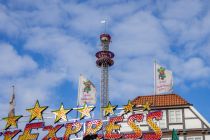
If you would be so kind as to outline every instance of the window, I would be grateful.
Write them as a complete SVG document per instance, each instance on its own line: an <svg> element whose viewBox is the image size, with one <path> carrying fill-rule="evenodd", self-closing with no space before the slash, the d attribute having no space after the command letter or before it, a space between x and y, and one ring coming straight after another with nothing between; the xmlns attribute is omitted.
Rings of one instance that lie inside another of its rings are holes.
<svg viewBox="0 0 210 140"><path fill-rule="evenodd" d="M143 125L148 125L148 124L146 120L148 112L149 111L146 111L142 114L144 115L143 120L141 123Z"/></svg>
<svg viewBox="0 0 210 140"><path fill-rule="evenodd" d="M169 123L182 123L182 110L180 109L178 110L169 110Z"/></svg>
<svg viewBox="0 0 210 140"><path fill-rule="evenodd" d="M192 137L187 137L187 140L202 140L202 137L200 136L196 136Z"/></svg>
<svg viewBox="0 0 210 140"><path fill-rule="evenodd" d="M162 110L163 114L162 118L159 122L159 127L162 128L167 128L166 115L166 111L164 110Z"/></svg>

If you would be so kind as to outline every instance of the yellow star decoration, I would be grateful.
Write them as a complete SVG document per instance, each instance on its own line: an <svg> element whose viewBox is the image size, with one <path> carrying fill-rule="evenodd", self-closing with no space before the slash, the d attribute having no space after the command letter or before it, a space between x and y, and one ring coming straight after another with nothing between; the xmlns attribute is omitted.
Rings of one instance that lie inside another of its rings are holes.
<svg viewBox="0 0 210 140"><path fill-rule="evenodd" d="M86 116L87 117L91 117L90 112L96 107L89 107L91 106L88 107L86 103L85 103L83 107L81 108L76 109L77 111L81 113L80 118L81 119L82 119Z"/></svg>
<svg viewBox="0 0 210 140"><path fill-rule="evenodd" d="M59 110L52 111L54 115L55 114L56 115L56 119L55 119L54 123L56 123L62 119L62 120L67 121L67 116L66 115L73 109L64 109L64 107L62 103Z"/></svg>
<svg viewBox="0 0 210 140"><path fill-rule="evenodd" d="M35 106L33 108L27 109L25 109L31 113L31 114L29 122L30 122L37 118L37 119L42 120L43 120L43 116L42 115L43 111L47 109L48 107L49 106L44 106L40 107L39 102L37 99Z"/></svg>
<svg viewBox="0 0 210 140"><path fill-rule="evenodd" d="M13 127L17 128L17 121L23 116L19 115L21 116L12 116L4 118L2 119L5 120L7 123L5 127L5 131L6 130L11 126L15 126Z"/></svg>
<svg viewBox="0 0 210 140"><path fill-rule="evenodd" d="M131 100L129 100L127 105L124 105L124 112L125 114L131 112L132 114L133 110L134 105L129 101Z"/></svg>
<svg viewBox="0 0 210 140"><path fill-rule="evenodd" d="M150 105L151 107L151 103L147 102L143 105L143 110L146 111L144 110L149 110L147 111L151 110Z"/></svg>
<svg viewBox="0 0 210 140"><path fill-rule="evenodd" d="M107 106L105 107L101 107L103 108L105 113L104 116L107 116L111 114L114 114L114 110L115 110L117 106L112 106L110 102L109 102Z"/></svg>

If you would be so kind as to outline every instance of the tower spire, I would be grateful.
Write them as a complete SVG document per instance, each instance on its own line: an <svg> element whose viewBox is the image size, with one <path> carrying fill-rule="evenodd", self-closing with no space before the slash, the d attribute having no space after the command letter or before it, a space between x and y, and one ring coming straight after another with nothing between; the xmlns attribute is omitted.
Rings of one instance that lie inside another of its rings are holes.
<svg viewBox="0 0 210 140"><path fill-rule="evenodd" d="M114 63L115 62L111 59L114 58L114 52L113 54L110 50L109 52L109 45L111 41L111 36L109 34L105 33L104 33L100 35L100 39L102 48L102 51L97 52L96 55L97 59L96 61L96 65L101 68L101 78L100 100L101 111L100 112L101 114L101 118L103 118L103 112L104 112L102 108L103 107L107 106L109 101L108 85L109 77L109 67L113 65Z"/></svg>
<svg viewBox="0 0 210 140"><path fill-rule="evenodd" d="M13 84L12 89L12 95L9 103L10 107L8 115L8 117L12 117L15 116L15 87Z"/></svg>

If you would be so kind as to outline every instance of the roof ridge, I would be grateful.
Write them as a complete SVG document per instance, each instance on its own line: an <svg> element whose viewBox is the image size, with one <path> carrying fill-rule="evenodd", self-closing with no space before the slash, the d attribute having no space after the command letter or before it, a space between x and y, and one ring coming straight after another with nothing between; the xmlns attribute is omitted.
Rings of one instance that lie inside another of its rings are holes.
<svg viewBox="0 0 210 140"><path fill-rule="evenodd" d="M179 96L178 94L174 93L169 93L165 94L158 94L154 95L156 94L150 95L143 95L137 97L142 97L155 96L163 96L174 95L178 95ZM181 97L182 96L180 96L180 97Z"/></svg>
<svg viewBox="0 0 210 140"><path fill-rule="evenodd" d="M164 105L168 106L185 105L189 105L190 103L182 97L179 95L175 93L168 93L170 94L165 94L153 95L149 95L139 96L134 99L133 100L132 102L136 104L144 104L146 100L149 101L154 102L154 97L156 97L156 105L159 106L164 106Z"/></svg>

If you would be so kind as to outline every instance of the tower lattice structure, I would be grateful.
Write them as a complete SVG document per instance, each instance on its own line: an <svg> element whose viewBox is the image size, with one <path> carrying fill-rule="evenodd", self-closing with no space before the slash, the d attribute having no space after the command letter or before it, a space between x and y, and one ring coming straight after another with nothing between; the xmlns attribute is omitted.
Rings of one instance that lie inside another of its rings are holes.
<svg viewBox="0 0 210 140"><path fill-rule="evenodd" d="M109 47L111 40L111 36L108 34L105 33L100 35L100 39L102 48L102 50L96 53L97 60L96 61L96 65L101 68L101 78L100 101L100 106L103 107L107 106L109 101L109 93L108 89L109 77L109 67L113 65L114 63L113 59L114 57L114 53L110 51L109 52ZM103 109L101 109L101 118L103 118Z"/></svg>

